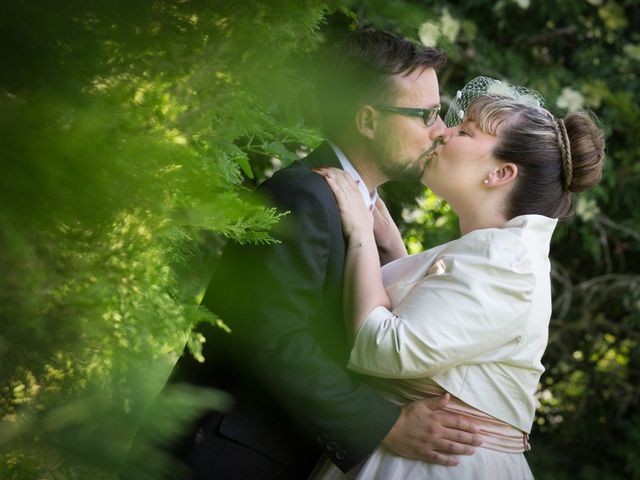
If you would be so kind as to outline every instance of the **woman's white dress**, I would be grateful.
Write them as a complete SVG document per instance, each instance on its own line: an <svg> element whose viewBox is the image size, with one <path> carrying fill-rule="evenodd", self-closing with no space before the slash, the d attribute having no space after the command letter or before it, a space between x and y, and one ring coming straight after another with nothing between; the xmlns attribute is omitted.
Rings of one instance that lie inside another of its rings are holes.
<svg viewBox="0 0 640 480"><path fill-rule="evenodd" d="M557 220L537 215L524 215L510 220L504 227L476 230L456 240L421 253L402 258L383 267L383 281L392 303L391 311L380 306L369 315L356 335L348 368L372 377L373 382L392 402L403 403L428 396L441 387L456 398L452 405L499 423L512 433L524 436L523 448L512 448L520 443L502 439L499 433L485 432L487 440L472 456L458 456L458 466L448 467L397 456L380 446L361 464L344 474L328 460L319 462L311 477L315 479L407 479L472 479L509 480L534 478L521 451L527 450L526 439L534 420L536 387L543 370L541 359L547 343L551 304L549 245Z"/></svg>

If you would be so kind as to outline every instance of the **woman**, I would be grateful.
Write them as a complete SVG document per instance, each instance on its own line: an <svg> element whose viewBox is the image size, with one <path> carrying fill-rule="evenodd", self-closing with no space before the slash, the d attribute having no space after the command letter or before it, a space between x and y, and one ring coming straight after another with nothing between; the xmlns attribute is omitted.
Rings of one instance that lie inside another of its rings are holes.
<svg viewBox="0 0 640 480"><path fill-rule="evenodd" d="M535 412L534 393L543 370L541 358L547 343L551 304L549 245L557 220L568 218L572 212L572 194L595 186L601 178L604 159L603 133L585 113L571 113L562 121L517 93L507 96L490 93L501 82L475 79L458 96L450 110L465 120L462 124L448 129L445 137L426 167L421 181L448 202L459 218L462 238L409 257L394 235L397 260L380 269L376 241L370 216L351 177L338 169L322 170L338 201L348 246L345 274L345 307L354 339L349 368L375 378L373 382L397 404L446 392L452 396L448 408L469 416L480 427L484 440L474 455L461 457L458 466L450 467L399 457L380 446L362 465L344 475L328 462L317 467L316 478L401 479L525 479L533 477L522 452L529 450L528 438ZM483 95L476 95L479 81L483 86ZM468 107L462 104L471 97Z"/></svg>

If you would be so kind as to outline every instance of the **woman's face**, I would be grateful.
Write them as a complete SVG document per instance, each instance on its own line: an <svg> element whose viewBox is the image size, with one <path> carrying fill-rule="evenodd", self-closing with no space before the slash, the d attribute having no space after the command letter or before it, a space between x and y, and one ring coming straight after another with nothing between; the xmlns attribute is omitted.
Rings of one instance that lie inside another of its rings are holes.
<svg viewBox="0 0 640 480"><path fill-rule="evenodd" d="M449 202L454 209L463 202L475 199L474 192L482 190L484 180L499 166L499 162L492 156L492 152L497 143L497 137L491 134L482 132L472 121L467 121L460 125L447 129L442 145L437 148L436 153L427 164L421 181L437 195Z"/></svg>

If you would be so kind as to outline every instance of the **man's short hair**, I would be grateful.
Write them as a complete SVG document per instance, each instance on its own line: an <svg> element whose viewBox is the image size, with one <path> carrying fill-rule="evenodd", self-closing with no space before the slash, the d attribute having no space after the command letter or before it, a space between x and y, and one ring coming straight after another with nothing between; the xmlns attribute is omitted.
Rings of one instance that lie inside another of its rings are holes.
<svg viewBox="0 0 640 480"><path fill-rule="evenodd" d="M339 136L345 132L359 107L365 104L386 103L394 100L397 86L391 76L402 74L407 75L418 69L432 68L437 71L446 61L446 55L440 50L420 45L391 33L370 28L361 28L348 34L343 40L329 47L320 60L319 73L316 86L318 106L324 131L329 137Z"/></svg>

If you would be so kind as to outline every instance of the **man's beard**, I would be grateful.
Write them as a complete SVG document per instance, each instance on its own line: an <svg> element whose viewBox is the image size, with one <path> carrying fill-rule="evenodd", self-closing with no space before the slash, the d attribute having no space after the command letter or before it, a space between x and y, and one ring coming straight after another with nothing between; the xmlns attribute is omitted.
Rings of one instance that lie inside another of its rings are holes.
<svg viewBox="0 0 640 480"><path fill-rule="evenodd" d="M388 162L387 159L391 157L390 152L391 148L388 143L384 145L382 155L380 156L379 165L380 169L389 180L404 181L414 181L422 179L427 163L435 151L440 142L436 139L430 147L426 150L417 158L412 161L405 161L394 163Z"/></svg>
<svg viewBox="0 0 640 480"><path fill-rule="evenodd" d="M420 158L408 164L390 164L383 161L381 162L380 167L385 176L390 180L401 181L412 181L420 179L425 169L425 163Z"/></svg>

